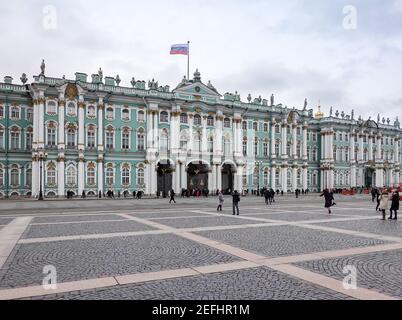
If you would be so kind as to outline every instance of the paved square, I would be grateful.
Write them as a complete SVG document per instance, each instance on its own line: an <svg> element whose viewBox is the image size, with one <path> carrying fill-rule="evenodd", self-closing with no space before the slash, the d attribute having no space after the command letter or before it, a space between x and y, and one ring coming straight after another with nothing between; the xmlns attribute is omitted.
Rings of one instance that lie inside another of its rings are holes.
<svg viewBox="0 0 402 320"><path fill-rule="evenodd" d="M316 193L296 199L292 196L277 197L274 206L265 206L263 197L243 197L240 206L241 215L233 218L230 198L226 198L222 214L216 211L217 197L197 199L178 199L177 205L168 205L168 199L59 201L29 202L5 202L0 208L0 299L205 299L209 300L224 299L293 299L297 300L332 299L402 299L402 223L398 221L381 221L368 196L336 196L337 205L332 215L328 215L323 207L323 201ZM342 271L345 265L356 266L358 278L358 290L347 290L341 285L345 275ZM43 289L44 267L54 266L57 277L57 290Z"/></svg>

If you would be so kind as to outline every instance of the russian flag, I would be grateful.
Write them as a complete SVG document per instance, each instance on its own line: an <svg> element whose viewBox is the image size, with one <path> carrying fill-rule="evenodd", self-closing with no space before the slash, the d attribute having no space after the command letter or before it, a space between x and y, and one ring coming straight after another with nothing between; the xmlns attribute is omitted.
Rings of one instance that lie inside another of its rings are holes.
<svg viewBox="0 0 402 320"><path fill-rule="evenodd" d="M188 55L189 51L189 45L187 44L174 44L176 45L172 45L170 53L170 55Z"/></svg>

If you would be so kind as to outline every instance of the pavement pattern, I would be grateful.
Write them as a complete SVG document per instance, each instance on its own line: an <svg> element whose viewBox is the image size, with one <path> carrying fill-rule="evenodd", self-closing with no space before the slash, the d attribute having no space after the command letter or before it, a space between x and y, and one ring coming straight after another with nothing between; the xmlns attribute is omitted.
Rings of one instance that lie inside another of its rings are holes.
<svg viewBox="0 0 402 320"><path fill-rule="evenodd" d="M381 221L369 196L336 196L336 206L330 216L323 207L323 201L316 193L296 199L292 196L277 197L276 202L268 207L260 197L242 198L240 204L241 216L232 216L230 198L226 198L222 214L216 211L217 201L216 197L196 199L177 199L177 204L168 205L168 199L141 199L50 201L0 201L0 299L85 300L167 299L172 300L352 300L393 300L402 298L402 221ZM351 289L343 286L346 266L354 266L357 272L357 288ZM49 288L43 285L49 277L49 266L56 286Z"/></svg>

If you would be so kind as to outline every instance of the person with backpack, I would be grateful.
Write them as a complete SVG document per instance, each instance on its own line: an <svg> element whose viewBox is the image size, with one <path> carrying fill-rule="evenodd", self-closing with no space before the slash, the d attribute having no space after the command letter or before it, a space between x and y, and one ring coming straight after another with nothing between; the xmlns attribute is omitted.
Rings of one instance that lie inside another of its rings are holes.
<svg viewBox="0 0 402 320"><path fill-rule="evenodd" d="M236 209L237 211L237 215L239 215L239 208L240 196L237 190L236 189L232 195L233 203L233 215L236 215Z"/></svg>
<svg viewBox="0 0 402 320"><path fill-rule="evenodd" d="M397 220L397 212L399 209L399 204L400 200L399 193L398 191L394 191L391 198L391 202L390 215L389 219L396 220ZM395 213L393 218L393 212Z"/></svg>

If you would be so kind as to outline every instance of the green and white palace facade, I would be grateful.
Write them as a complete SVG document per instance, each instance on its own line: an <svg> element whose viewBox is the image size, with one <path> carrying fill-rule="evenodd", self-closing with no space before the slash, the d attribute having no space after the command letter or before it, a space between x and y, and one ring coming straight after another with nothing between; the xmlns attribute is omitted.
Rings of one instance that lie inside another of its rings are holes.
<svg viewBox="0 0 402 320"><path fill-rule="evenodd" d="M47 77L42 63L42 72L29 84L24 73L19 84L15 84L8 75L0 85L0 197L37 197L42 189L44 197L64 197L69 190L80 196L83 192L92 197L112 189L116 193L143 191L146 196L173 189L180 194L182 189L237 190L256 190L265 187L291 192L298 188L319 191L325 188L390 187L400 184L401 150L399 118L389 120L376 116L376 121L337 111L325 116L320 110L315 114L306 105L295 108L276 103L273 95L268 99L247 97L247 102L242 101L238 93L219 94L211 83L204 84L197 69L192 80L186 78L173 90L154 81L145 82L132 79L130 87L120 86L120 76L104 78L101 70L89 78L85 73L76 73L74 80Z"/></svg>

